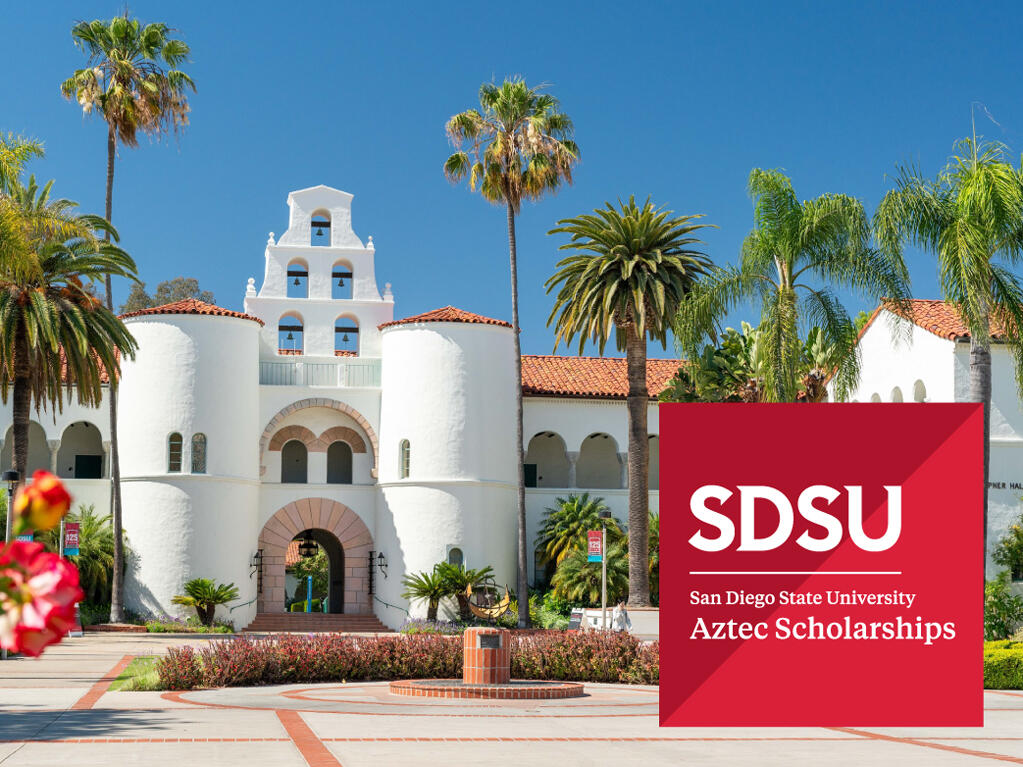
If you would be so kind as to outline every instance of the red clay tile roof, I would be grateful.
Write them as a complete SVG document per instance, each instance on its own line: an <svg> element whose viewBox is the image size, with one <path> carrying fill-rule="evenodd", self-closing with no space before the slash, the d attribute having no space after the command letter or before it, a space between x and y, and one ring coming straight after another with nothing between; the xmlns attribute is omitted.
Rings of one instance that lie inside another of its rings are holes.
<svg viewBox="0 0 1023 767"><path fill-rule="evenodd" d="M524 396L570 397L616 399L626 399L628 388L625 358L580 357L549 355L522 355L522 388ZM682 361L674 359L647 359L647 383L651 397L656 397L665 389L669 381L676 373Z"/></svg>
<svg viewBox="0 0 1023 767"><path fill-rule="evenodd" d="M511 327L511 323L491 318L465 311L452 306L447 306L432 311L379 325L379 329L397 325L430 322L453 322L475 324L484 324L505 327Z"/></svg>
<svg viewBox="0 0 1023 767"><path fill-rule="evenodd" d="M194 299L183 299L183 300L159 306L127 313L120 315L121 319L148 315L177 314L224 316L250 320L263 325L263 321L251 315L233 311Z"/></svg>
<svg viewBox="0 0 1023 767"><path fill-rule="evenodd" d="M287 547L285 557L285 568L291 567L298 563L301 558L299 551L299 540L292 540Z"/></svg>
<svg viewBox="0 0 1023 767"><path fill-rule="evenodd" d="M924 329L940 337L951 340L968 339L970 334L957 309L953 306L941 300L912 299L910 303L909 313L903 312L889 302L883 302L882 306L893 313L908 319ZM1007 335L1004 326L996 321L992 321L990 327L992 340L1003 340ZM860 335L873 322L881 306L874 313Z"/></svg>

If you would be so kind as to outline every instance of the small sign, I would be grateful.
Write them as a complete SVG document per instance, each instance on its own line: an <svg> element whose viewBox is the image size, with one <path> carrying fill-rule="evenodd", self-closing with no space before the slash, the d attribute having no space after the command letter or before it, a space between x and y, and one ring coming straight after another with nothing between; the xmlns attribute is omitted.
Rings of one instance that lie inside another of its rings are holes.
<svg viewBox="0 0 1023 767"><path fill-rule="evenodd" d="M587 532L588 538L588 561L593 562L602 562L602 531L591 531Z"/></svg>
<svg viewBox="0 0 1023 767"><path fill-rule="evenodd" d="M76 522L66 522L64 528L64 541L63 552L65 556L75 556L79 555L79 541L80 523Z"/></svg>
<svg viewBox="0 0 1023 767"><path fill-rule="evenodd" d="M500 649L501 645L501 634L479 634L479 647L485 649Z"/></svg>
<svg viewBox="0 0 1023 767"><path fill-rule="evenodd" d="M30 531L17 536L16 540L23 542L34 542L34 533Z"/></svg>
<svg viewBox="0 0 1023 767"><path fill-rule="evenodd" d="M568 628L570 630L582 628L581 627L585 611L583 608L573 608L571 612Z"/></svg>

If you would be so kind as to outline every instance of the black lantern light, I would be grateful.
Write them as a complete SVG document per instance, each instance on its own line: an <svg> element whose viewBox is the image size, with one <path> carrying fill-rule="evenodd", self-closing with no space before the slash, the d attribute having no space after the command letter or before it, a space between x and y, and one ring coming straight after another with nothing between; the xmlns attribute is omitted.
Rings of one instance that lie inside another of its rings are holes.
<svg viewBox="0 0 1023 767"><path fill-rule="evenodd" d="M318 551L318 545L309 533L306 533L302 540L300 541L298 549L301 557L306 558L310 558L316 555Z"/></svg>
<svg viewBox="0 0 1023 767"><path fill-rule="evenodd" d="M377 556L376 564L382 574L387 578L387 564L386 559L383 552L379 552Z"/></svg>

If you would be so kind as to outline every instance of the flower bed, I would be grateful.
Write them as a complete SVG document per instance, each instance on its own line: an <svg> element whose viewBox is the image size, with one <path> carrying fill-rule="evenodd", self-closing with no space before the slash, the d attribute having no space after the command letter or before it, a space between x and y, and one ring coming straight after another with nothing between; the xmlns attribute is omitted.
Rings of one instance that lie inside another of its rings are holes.
<svg viewBox="0 0 1023 767"><path fill-rule="evenodd" d="M204 687L241 686L273 684L411 679L460 678L462 673L462 645L445 636L422 634L371 638L327 634L303 636L289 635L250 640L245 638L217 641L203 647L172 648L156 667L163 689L183 690ZM642 644L629 634L584 634L568 632L548 632L512 638L511 657L513 678L526 679L657 684L659 677L658 643Z"/></svg>

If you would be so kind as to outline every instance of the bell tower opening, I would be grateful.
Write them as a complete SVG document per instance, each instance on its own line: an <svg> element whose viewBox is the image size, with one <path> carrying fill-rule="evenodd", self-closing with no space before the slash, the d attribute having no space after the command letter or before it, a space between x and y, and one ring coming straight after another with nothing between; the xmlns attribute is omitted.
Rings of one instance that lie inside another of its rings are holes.
<svg viewBox="0 0 1023 767"><path fill-rule="evenodd" d="M331 246L331 218L329 212L321 209L313 213L310 220L311 238L310 246Z"/></svg>
<svg viewBox="0 0 1023 767"><path fill-rule="evenodd" d="M335 322L335 356L359 356L359 327L356 319L349 316L341 316Z"/></svg>
<svg viewBox="0 0 1023 767"><path fill-rule="evenodd" d="M285 355L302 355L304 347L304 328L301 317L293 313L289 313L282 316L278 325L278 354Z"/></svg>
<svg viewBox="0 0 1023 767"><path fill-rule="evenodd" d="M288 264L287 271L287 298L308 298L308 266L302 259L296 259Z"/></svg>
<svg viewBox="0 0 1023 767"><path fill-rule="evenodd" d="M352 298L353 284L353 270L350 264L343 261L339 261L333 265L331 277L332 281L332 299L337 300L347 300Z"/></svg>

